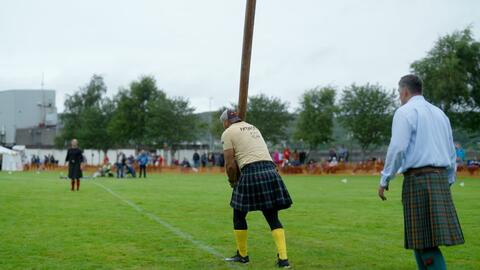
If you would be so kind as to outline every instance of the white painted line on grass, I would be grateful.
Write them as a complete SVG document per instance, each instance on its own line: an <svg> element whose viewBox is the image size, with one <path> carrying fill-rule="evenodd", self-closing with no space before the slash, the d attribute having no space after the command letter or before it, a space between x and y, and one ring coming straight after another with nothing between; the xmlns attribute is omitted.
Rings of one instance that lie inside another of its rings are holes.
<svg viewBox="0 0 480 270"><path fill-rule="evenodd" d="M139 206L132 202L124 198L107 187L98 182L92 182L98 186L99 186L112 195L125 203L130 206L138 212L144 215L163 226L171 232L180 238L186 240L190 242L199 249L200 249L216 257L223 259L226 258L222 254L212 247L206 244L194 239L190 234L184 232L165 221L159 217L145 210ZM244 269L237 265L228 263L226 263L229 267L236 269Z"/></svg>

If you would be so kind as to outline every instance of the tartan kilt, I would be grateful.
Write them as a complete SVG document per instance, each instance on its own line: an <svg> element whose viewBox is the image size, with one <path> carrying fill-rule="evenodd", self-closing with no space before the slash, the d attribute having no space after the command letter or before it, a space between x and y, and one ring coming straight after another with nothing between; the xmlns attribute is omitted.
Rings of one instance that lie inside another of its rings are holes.
<svg viewBox="0 0 480 270"><path fill-rule="evenodd" d="M260 210L261 211L271 209L283 210L290 207L292 203L289 193L281 177L277 172L275 164L270 161L260 161L245 165L242 169L239 180L234 187L233 190L230 204L232 208L245 212Z"/></svg>
<svg viewBox="0 0 480 270"><path fill-rule="evenodd" d="M448 181L448 175L446 170L442 170L438 172L426 173L405 176L403 181L402 200L404 215L405 249L423 249L435 247L442 245L449 246L463 244L464 240L463 234L452 198Z"/></svg>

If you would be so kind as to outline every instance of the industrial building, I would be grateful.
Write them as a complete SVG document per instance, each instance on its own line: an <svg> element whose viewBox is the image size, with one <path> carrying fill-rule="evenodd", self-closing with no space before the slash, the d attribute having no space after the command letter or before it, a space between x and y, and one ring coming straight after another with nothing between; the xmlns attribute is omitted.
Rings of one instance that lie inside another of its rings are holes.
<svg viewBox="0 0 480 270"><path fill-rule="evenodd" d="M4 145L11 146L16 144L21 145L40 147L49 147L54 145L54 139L56 135L58 119L57 110L55 102L56 94L55 90L24 90L17 89L15 90L8 90L0 91L0 145Z"/></svg>

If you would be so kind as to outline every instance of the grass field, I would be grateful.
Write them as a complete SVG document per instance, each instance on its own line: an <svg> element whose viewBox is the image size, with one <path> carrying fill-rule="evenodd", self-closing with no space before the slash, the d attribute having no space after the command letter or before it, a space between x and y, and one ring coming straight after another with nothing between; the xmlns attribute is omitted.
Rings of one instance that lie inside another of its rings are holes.
<svg viewBox="0 0 480 270"><path fill-rule="evenodd" d="M250 265L241 267L223 262L221 256L233 255L235 248L232 229L232 211L228 204L231 191L223 175L168 174L152 175L146 180L133 179L123 180L109 179L83 180L80 192L70 192L68 181L59 179L58 173L17 173L10 175L0 171L0 269L264 269L274 269L276 250L267 224L259 212L250 213L247 219L249 223L249 245ZM281 212L280 217L286 231L289 259L295 269L416 269L412 252L403 249L403 222L400 198L401 178L392 182L387 202L383 202L376 197L377 177L349 176L346 184L341 181L342 176L285 176L284 179L294 201L292 208ZM466 245L442 248L450 269L480 269L480 179L461 178L452 189L466 240ZM463 181L466 186L457 185Z"/></svg>

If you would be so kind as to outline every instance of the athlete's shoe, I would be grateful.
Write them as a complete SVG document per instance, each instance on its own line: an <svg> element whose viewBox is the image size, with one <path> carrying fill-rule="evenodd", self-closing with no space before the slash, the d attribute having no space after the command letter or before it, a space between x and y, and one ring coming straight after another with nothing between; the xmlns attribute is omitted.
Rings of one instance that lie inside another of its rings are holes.
<svg viewBox="0 0 480 270"><path fill-rule="evenodd" d="M239 254L238 250L235 256L229 258L225 258L225 261L230 262L236 262L245 264L249 262L249 257L247 256L243 257Z"/></svg>
<svg viewBox="0 0 480 270"><path fill-rule="evenodd" d="M276 266L279 268L281 268L288 269L292 267L290 265L288 259L283 260L278 257L278 253L277 256L277 261Z"/></svg>

